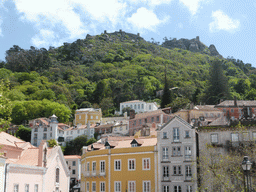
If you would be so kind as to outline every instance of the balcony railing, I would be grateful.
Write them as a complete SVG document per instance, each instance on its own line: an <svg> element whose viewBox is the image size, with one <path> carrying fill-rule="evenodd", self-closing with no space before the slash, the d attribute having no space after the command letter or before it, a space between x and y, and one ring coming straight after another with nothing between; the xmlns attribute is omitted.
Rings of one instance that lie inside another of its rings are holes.
<svg viewBox="0 0 256 192"><path fill-rule="evenodd" d="M185 155L185 161L192 161L192 156L190 155Z"/></svg>
<svg viewBox="0 0 256 192"><path fill-rule="evenodd" d="M192 176L188 175L189 176L185 176L185 180L190 181L192 180Z"/></svg>
<svg viewBox="0 0 256 192"><path fill-rule="evenodd" d="M95 177L106 176L106 172L96 171L86 171L85 173L85 177Z"/></svg>
<svg viewBox="0 0 256 192"><path fill-rule="evenodd" d="M170 180L169 176L163 176L163 181L169 181Z"/></svg>

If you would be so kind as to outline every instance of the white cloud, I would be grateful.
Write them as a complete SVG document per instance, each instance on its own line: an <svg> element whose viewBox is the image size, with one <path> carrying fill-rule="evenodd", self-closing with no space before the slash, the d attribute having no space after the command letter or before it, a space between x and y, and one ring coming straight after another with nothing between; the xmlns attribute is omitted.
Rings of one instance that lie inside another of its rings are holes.
<svg viewBox="0 0 256 192"><path fill-rule="evenodd" d="M154 12L143 7L141 8L139 8L136 13L134 13L131 17L127 19L129 23L130 23L136 26L137 28L142 29L147 29L153 31L154 31L156 26L167 21L168 19L169 18L162 19L164 20L159 20Z"/></svg>
<svg viewBox="0 0 256 192"><path fill-rule="evenodd" d="M51 42L51 45L56 46L58 46L62 44L63 43L56 42L56 38L57 38L55 33L53 32L55 31L45 29L41 29L39 34L37 34L33 37L31 41L32 41L33 45L35 45L37 47L45 47L49 45L49 42Z"/></svg>
<svg viewBox="0 0 256 192"><path fill-rule="evenodd" d="M197 12L199 8L200 3L203 1L206 1L204 0L180 0L180 2L182 2L190 11L192 15L195 15Z"/></svg>
<svg viewBox="0 0 256 192"><path fill-rule="evenodd" d="M235 29L237 29L240 25L240 21L238 20L233 19L227 16L224 12L220 10L216 10L218 11L212 12L212 18L215 20L209 24L209 29L211 32L220 31L218 30L223 30L231 32Z"/></svg>
<svg viewBox="0 0 256 192"><path fill-rule="evenodd" d="M150 5L150 6L153 5L157 5L168 4L173 0L127 0L130 2L136 4L140 3L144 3Z"/></svg>

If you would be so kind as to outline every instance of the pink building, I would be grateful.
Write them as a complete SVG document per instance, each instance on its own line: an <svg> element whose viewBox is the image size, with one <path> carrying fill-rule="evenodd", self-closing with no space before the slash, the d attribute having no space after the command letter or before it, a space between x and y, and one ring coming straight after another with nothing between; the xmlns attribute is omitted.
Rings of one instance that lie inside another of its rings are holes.
<svg viewBox="0 0 256 192"><path fill-rule="evenodd" d="M42 141L39 147L35 147L29 143L15 137L4 132L0 132L0 153L4 154L4 157L7 158L6 163L6 170L4 174L6 179L5 191L12 191L16 192L21 191L30 192L28 191L39 192L69 192L69 179L70 181L69 171L67 166L62 152L60 147L58 146L52 148L48 148L46 141Z"/></svg>

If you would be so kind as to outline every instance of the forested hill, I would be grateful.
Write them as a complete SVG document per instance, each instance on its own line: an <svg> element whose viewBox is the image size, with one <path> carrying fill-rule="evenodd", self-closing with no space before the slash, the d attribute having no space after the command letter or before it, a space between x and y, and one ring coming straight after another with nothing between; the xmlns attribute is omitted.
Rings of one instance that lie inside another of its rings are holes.
<svg viewBox="0 0 256 192"><path fill-rule="evenodd" d="M119 32L109 33L104 32L100 35L93 36L87 35L85 39L79 39L72 43L65 43L61 46L56 48L50 47L48 50L44 48L38 49L32 46L29 50L25 50L15 45L6 52L6 61L0 63L0 79L8 79L10 90L5 93L6 97L13 101L13 113L12 117L14 123L20 123L24 119L28 119L48 115L48 113L36 114L32 111L26 112L28 103L31 105L42 102L55 102L62 104L71 109L73 114L75 109L83 107L101 107L106 116L111 115L116 108L117 111L120 102L136 99L160 101L156 96L156 91L163 89L164 85L164 75L166 66L167 79L171 87L178 87L173 93L173 105L182 106L192 102L194 103L205 102L204 97L204 92L209 74L209 68L211 61L217 58L222 64L225 74L228 78L228 83L231 92L230 97L237 96L238 99L254 99L255 93L251 90L256 87L256 75L254 75L255 69L249 64L244 64L241 60L237 60L233 58L222 59L211 55L178 48L166 48L153 40L152 42L147 42L138 34L131 34L120 31ZM23 118L16 114L26 111ZM68 121L67 116L60 121Z"/></svg>

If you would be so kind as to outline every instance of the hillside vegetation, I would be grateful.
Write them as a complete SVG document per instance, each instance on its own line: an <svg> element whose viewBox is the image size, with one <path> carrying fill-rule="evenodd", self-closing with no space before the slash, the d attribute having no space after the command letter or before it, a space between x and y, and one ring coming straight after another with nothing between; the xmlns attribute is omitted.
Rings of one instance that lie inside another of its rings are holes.
<svg viewBox="0 0 256 192"><path fill-rule="evenodd" d="M86 39L80 39L70 44L65 42L62 46L55 48L51 46L48 50L44 48L38 49L32 46L29 50L25 50L16 45L6 51L6 61L0 62L0 79L4 79L10 88L3 94L12 101L13 110L12 115L13 123L21 123L25 120L38 117L51 115L54 111L61 122L66 122L72 120L73 114L77 108L88 107L101 107L105 116L111 116L118 108L120 102L136 99L156 101L161 101L156 96L156 91L163 89L165 72L167 73L167 79L171 87L179 87L173 91L172 105L183 107L192 102L195 104L208 102L202 97L208 81L210 63L217 58L209 55L177 48L169 49L163 47L154 42L148 42L139 36L122 32L117 32L110 34L104 34L93 36L87 35ZM228 79L228 85L231 91L230 98L236 95L238 99L254 99L256 96L256 80L255 69L249 64L244 64L241 60L237 60L231 57L226 59L217 59L221 62L224 73Z"/></svg>

